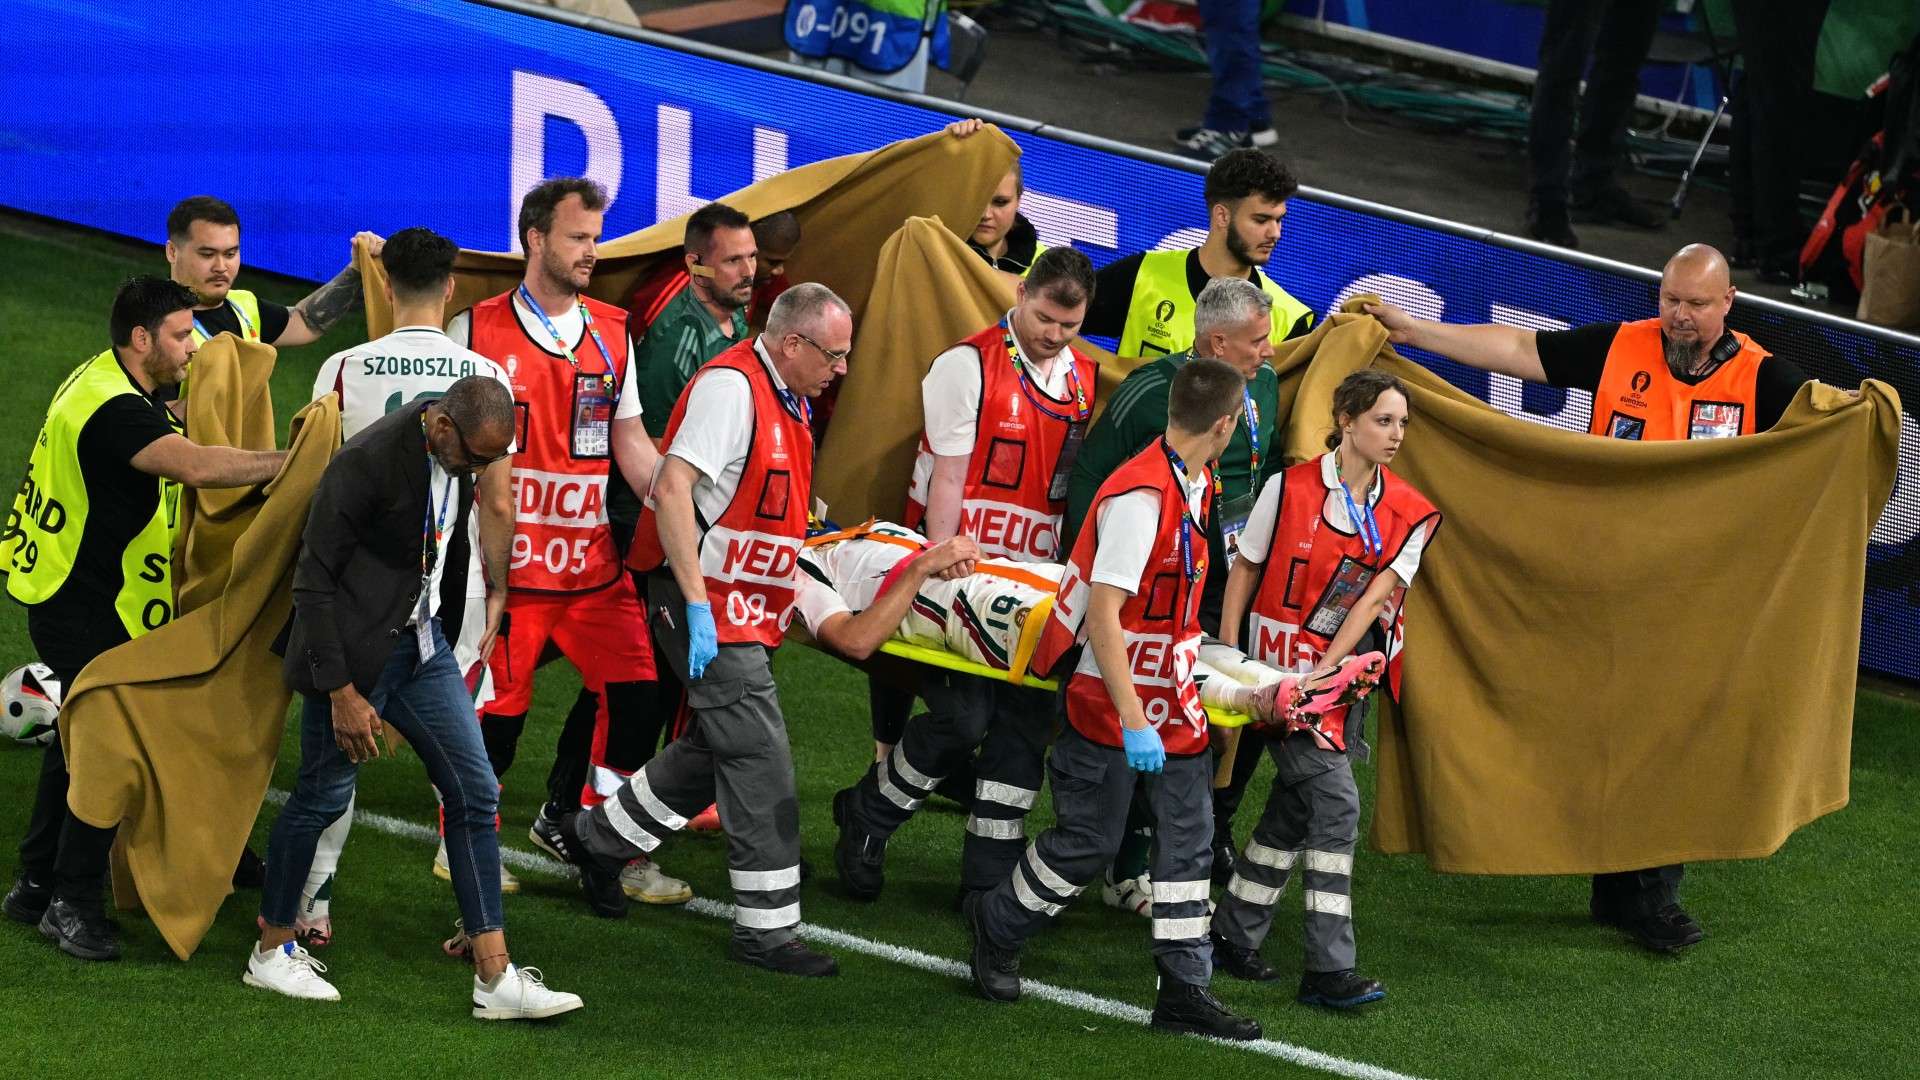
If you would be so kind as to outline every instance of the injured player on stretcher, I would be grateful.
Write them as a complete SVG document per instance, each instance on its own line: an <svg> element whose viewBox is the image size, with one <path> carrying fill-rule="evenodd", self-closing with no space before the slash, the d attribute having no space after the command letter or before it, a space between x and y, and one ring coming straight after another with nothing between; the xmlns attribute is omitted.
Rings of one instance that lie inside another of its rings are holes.
<svg viewBox="0 0 1920 1080"><path fill-rule="evenodd" d="M1019 679L1023 675L1057 590L1062 565L980 558L977 546L964 535L933 546L916 531L890 522L871 522L852 528L823 532L809 538L799 558L797 614L814 640L849 660L866 660L890 638L951 653ZM1203 705L1215 710L1243 714L1255 725L1287 722L1286 712L1313 713L1358 700L1376 683L1384 663L1376 652L1349 660L1333 678L1316 687L1310 700L1300 700L1294 689L1299 676L1252 660L1239 650L1209 638L1201 644L1194 675Z"/></svg>

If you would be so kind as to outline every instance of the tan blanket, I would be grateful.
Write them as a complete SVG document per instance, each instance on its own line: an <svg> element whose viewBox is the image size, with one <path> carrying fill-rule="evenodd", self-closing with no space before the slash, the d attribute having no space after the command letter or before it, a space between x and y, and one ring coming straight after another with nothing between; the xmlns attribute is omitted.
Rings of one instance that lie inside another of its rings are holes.
<svg viewBox="0 0 1920 1080"><path fill-rule="evenodd" d="M938 132L864 153L835 158L799 167L720 198L755 220L782 210L793 210L802 228L804 238L786 266L789 280L824 282L851 305L858 321L874 282L876 251L905 218L916 215L937 217L969 229L1020 152L1010 139L991 127L965 139ZM636 282L663 258L678 258L686 224L685 215L602 244L589 294L612 303L623 304ZM523 256L462 251L457 264L456 284L450 314L510 288L523 277ZM370 336L378 336L392 330L392 314L383 294L384 273L378 262L357 250L355 260L363 274Z"/></svg>
<svg viewBox="0 0 1920 1080"><path fill-rule="evenodd" d="M75 681L61 715L61 736L73 777L68 804L77 817L97 826L120 825L120 846L132 881L116 880L116 892L129 904L135 894L177 957L191 957L220 908L270 781L290 697L270 645L290 614L293 565L313 489L341 438L336 400L331 395L303 409L293 422L291 455L276 480L256 488L192 492L175 561L181 614L168 625L97 657ZM275 357L272 348L220 335L197 352L187 403L189 431L196 442L273 449L274 425L267 385Z"/></svg>
<svg viewBox="0 0 1920 1080"><path fill-rule="evenodd" d="M1372 318L1337 314L1326 330L1285 357L1299 391L1285 440L1291 460L1318 452L1330 427L1331 390L1348 371L1375 364L1409 385L1412 426L1394 470L1427 495L1446 516L1409 595L1403 708L1384 707L1378 738L1378 793L1370 839L1384 852L1425 852L1436 870L1467 873L1562 874L1627 870L1676 862L1768 856L1798 827L1846 804L1867 539L1895 479L1900 400L1885 383L1866 382L1858 399L1817 383L1804 388L1773 431L1737 440L1640 444L1569 433L1509 418L1394 353Z"/></svg>

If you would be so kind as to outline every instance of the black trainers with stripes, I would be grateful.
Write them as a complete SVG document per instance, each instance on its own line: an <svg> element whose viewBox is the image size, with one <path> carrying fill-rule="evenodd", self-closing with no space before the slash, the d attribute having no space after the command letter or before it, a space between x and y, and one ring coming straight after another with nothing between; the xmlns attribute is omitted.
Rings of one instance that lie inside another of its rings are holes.
<svg viewBox="0 0 1920 1080"><path fill-rule="evenodd" d="M1331 972L1307 972L1302 975L1297 1000L1304 1004L1319 1005L1339 1009L1351 1008L1383 999L1386 995L1383 985L1377 981L1359 976L1355 969Z"/></svg>

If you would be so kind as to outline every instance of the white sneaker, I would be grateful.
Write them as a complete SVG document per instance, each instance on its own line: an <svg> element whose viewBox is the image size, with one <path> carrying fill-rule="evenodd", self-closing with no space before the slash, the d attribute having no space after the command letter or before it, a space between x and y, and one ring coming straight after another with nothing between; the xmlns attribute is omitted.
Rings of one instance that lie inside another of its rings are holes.
<svg viewBox="0 0 1920 1080"><path fill-rule="evenodd" d="M618 877L622 888L630 899L647 904L668 905L685 903L692 898L693 892L687 882L666 875L657 863L643 855L627 863Z"/></svg>
<svg viewBox="0 0 1920 1080"><path fill-rule="evenodd" d="M489 985L474 976L472 1015L477 1019L494 1020L543 1019L583 1008L583 1000L576 994L554 991L545 986L541 972L536 968L521 968L510 963Z"/></svg>
<svg viewBox="0 0 1920 1080"><path fill-rule="evenodd" d="M322 1001L339 1001L340 995L336 988L317 974L327 970L326 966L314 958L302 947L292 942L288 942L262 955L256 948L251 949L247 968L243 976L243 983L249 986L271 990L294 998Z"/></svg>
<svg viewBox="0 0 1920 1080"><path fill-rule="evenodd" d="M1150 879L1146 872L1136 877L1117 882L1103 881L1101 892L1103 902L1117 909L1129 911L1138 916L1151 917L1152 891Z"/></svg>
<svg viewBox="0 0 1920 1080"><path fill-rule="evenodd" d="M440 843L433 862L432 871L435 876L443 880L452 881L444 837ZM521 883L502 862L500 874L500 890L502 894L518 894L521 889Z"/></svg>

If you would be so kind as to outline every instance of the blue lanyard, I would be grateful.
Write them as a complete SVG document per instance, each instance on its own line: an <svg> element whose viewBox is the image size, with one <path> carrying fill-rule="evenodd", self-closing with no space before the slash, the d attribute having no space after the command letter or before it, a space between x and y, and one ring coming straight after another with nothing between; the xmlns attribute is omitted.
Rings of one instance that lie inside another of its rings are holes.
<svg viewBox="0 0 1920 1080"><path fill-rule="evenodd" d="M432 511L431 489L433 473L433 457L429 443L427 479L428 497L423 523L422 577L423 583L423 598L439 556L439 545L446 532L446 518L452 492L458 482L450 473L437 516ZM423 437L426 433L426 417L423 409L421 416Z"/></svg>
<svg viewBox="0 0 1920 1080"><path fill-rule="evenodd" d="M229 300L223 303L234 312L237 322L242 326L242 338L251 338L255 337L252 324L238 305ZM210 340L215 335L195 316L193 320L194 327L203 340Z"/></svg>
<svg viewBox="0 0 1920 1080"><path fill-rule="evenodd" d="M518 287L519 296L525 305L536 317L561 350L569 363L578 372L580 365L571 347L562 337L545 311L535 300L523 281ZM606 368L601 377L605 389L610 397L613 393L615 380L613 360L584 302L579 300L578 309L585 327L603 358Z"/></svg>
<svg viewBox="0 0 1920 1080"><path fill-rule="evenodd" d="M1182 507L1179 539L1183 568L1188 583L1194 582L1203 568L1196 567L1193 539L1194 520L1190 503L1186 496L1187 486L1187 471L1181 456L1162 438L1161 445L1176 479Z"/></svg>
<svg viewBox="0 0 1920 1080"><path fill-rule="evenodd" d="M1369 559L1376 559L1384 553L1384 544L1371 505L1364 498L1357 504L1349 487L1341 475L1340 485L1346 501L1350 522L1360 536L1366 549ZM1336 456L1335 465L1338 476L1338 460Z"/></svg>
<svg viewBox="0 0 1920 1080"><path fill-rule="evenodd" d="M1251 466L1250 489L1258 489L1261 462L1258 408L1249 387L1243 386L1243 391L1251 454Z"/></svg>
<svg viewBox="0 0 1920 1080"><path fill-rule="evenodd" d="M776 387L776 392L786 410L799 422L810 427L811 417L810 404L793 393L790 389L783 387Z"/></svg>

